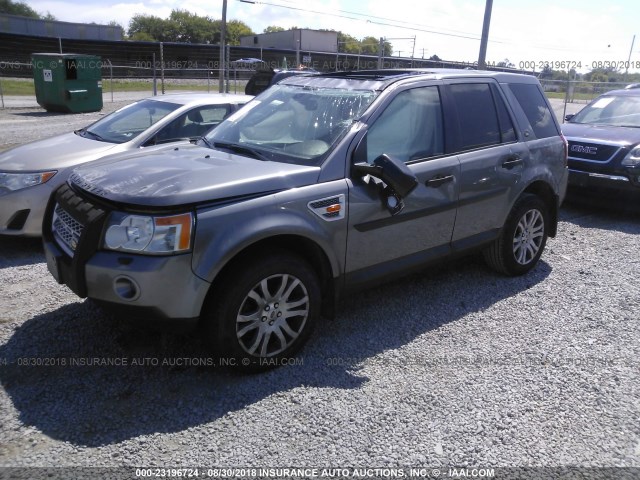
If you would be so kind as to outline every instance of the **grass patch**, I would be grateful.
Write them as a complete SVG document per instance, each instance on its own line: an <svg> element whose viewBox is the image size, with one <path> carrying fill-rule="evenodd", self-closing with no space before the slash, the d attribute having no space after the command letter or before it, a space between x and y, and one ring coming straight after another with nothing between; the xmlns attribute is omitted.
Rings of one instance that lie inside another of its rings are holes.
<svg viewBox="0 0 640 480"><path fill-rule="evenodd" d="M579 100L590 101L600 94L593 93L591 94L587 93L574 93L572 97L574 101ZM546 96L551 99L551 98L556 99L560 99L565 100L565 92L545 92Z"/></svg>
<svg viewBox="0 0 640 480"><path fill-rule="evenodd" d="M119 79L113 81L113 92L152 91L152 80L125 80ZM207 84L200 81L195 80L191 82L180 81L180 83L175 83L170 80L165 80L165 91L169 90L173 91L177 90L192 91L207 91ZM107 93L111 92L111 80L102 80L103 93ZM212 92L217 91L217 83L211 82L209 87ZM161 83L159 79L157 81L157 92L161 93Z"/></svg>
<svg viewBox="0 0 640 480"><path fill-rule="evenodd" d="M35 94L34 81L31 79L4 79L0 78L0 87L2 90L3 95L25 95L34 96Z"/></svg>

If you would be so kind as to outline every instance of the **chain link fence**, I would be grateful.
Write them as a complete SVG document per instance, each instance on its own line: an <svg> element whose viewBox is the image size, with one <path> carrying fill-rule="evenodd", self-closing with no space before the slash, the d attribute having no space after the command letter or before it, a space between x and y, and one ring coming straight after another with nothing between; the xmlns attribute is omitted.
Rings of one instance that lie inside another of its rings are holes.
<svg viewBox="0 0 640 480"><path fill-rule="evenodd" d="M216 65L209 68L196 67L180 62L168 62L163 64L153 61L136 63L132 65L114 65L108 59L101 62L103 102L112 102L120 100L124 93L136 92L141 96L147 96L181 92L220 92L220 76L223 75L223 90L228 93L243 94L248 79L255 73L255 69L233 65L223 71ZM0 108L7 108L37 105L33 78L25 77L24 72L33 68L32 63L14 62L4 62L0 59ZM11 75L19 71L21 75Z"/></svg>
<svg viewBox="0 0 640 480"><path fill-rule="evenodd" d="M541 79L540 82L548 98L563 100L565 106L562 118L565 116L568 104L581 105L585 105L598 96L611 90L622 89L626 88L630 84L623 82L594 82L578 81Z"/></svg>
<svg viewBox="0 0 640 480"><path fill-rule="evenodd" d="M140 97L160 94L190 91L207 92L219 92L220 78L223 74L224 91L232 93L242 94L248 80L261 65L257 64L247 64L232 61L226 69L219 68L218 62L171 61L159 62L153 56L151 60L136 61L128 65L114 64L108 59L101 61L103 98L104 102L112 102L131 97L121 95L125 93L136 92ZM0 60L0 108L8 108L19 106L37 106L33 78L27 74L33 69L30 63ZM573 104L573 112L580 105L585 104L605 92L626 87L628 83L574 81L541 79L542 87L549 98L563 101L566 109L567 104Z"/></svg>

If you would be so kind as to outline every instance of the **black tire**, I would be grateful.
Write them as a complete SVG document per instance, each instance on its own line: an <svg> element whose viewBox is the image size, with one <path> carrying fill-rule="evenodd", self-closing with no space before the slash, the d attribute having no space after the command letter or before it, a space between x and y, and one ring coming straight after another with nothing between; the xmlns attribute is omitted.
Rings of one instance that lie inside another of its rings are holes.
<svg viewBox="0 0 640 480"><path fill-rule="evenodd" d="M512 276L525 274L536 265L545 247L548 236L549 217L547 206L538 196L531 194L524 194L515 204L510 213L499 237L483 252L485 260L489 266L498 272Z"/></svg>
<svg viewBox="0 0 640 480"><path fill-rule="evenodd" d="M308 340L320 314L321 293L317 276L308 263L298 256L283 252L277 252L264 257L251 257L232 265L233 272L216 285L220 290L213 291L203 313L207 334L222 363L240 371L253 372L264 371L287 363Z"/></svg>

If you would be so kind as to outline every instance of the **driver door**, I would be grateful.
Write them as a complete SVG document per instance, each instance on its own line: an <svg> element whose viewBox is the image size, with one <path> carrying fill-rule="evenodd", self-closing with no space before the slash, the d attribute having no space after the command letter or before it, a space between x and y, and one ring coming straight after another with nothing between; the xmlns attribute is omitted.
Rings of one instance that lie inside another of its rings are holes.
<svg viewBox="0 0 640 480"><path fill-rule="evenodd" d="M363 283L421 264L436 256L441 256L449 251L456 215L456 208L459 192L460 165L457 156L445 153L444 122L440 92L436 85L407 89L397 94L374 121L355 151L354 161L371 163L382 153L405 162L420 183L404 200L404 210L392 216L386 205L386 197L382 195L380 181L369 176L362 177L353 170L350 180L349 201L349 218L346 267L346 281L348 286Z"/></svg>

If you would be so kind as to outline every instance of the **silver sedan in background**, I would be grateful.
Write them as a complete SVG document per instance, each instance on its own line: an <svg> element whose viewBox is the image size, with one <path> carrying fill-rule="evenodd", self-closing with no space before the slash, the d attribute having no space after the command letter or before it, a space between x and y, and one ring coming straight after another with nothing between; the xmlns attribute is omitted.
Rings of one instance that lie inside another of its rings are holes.
<svg viewBox="0 0 640 480"><path fill-rule="evenodd" d="M43 213L51 192L65 181L76 166L116 153L147 148L157 145L201 137L254 97L246 95L220 94L176 94L151 97L128 105L102 118L89 126L70 133L55 136L13 148L0 154L0 235L40 236Z"/></svg>

